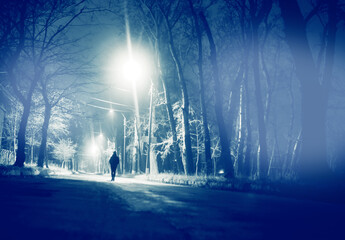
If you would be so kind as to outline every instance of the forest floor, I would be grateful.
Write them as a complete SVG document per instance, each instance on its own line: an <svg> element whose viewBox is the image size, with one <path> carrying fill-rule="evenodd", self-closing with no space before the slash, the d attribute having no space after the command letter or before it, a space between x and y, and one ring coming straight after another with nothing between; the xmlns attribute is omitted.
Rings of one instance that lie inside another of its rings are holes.
<svg viewBox="0 0 345 240"><path fill-rule="evenodd" d="M39 170L35 171L24 169L19 176L13 168L12 176L0 176L0 188L1 192L0 201L0 239L91 239L276 239L344 239L345 204L324 202L304 199L295 199L268 195L229 191L222 191L213 189L160 183L145 180L144 176L136 177L116 177L115 182L110 182L110 175L102 175L81 173L73 174L67 171L50 170L40 174L49 177L35 177L24 174L33 173L40 176Z"/></svg>

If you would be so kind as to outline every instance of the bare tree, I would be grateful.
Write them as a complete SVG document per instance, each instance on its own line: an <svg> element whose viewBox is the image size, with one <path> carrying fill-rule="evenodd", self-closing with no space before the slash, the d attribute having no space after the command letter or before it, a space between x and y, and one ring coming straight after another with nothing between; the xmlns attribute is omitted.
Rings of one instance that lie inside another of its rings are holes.
<svg viewBox="0 0 345 240"><path fill-rule="evenodd" d="M258 1L254 1L250 0L249 3L250 8L249 10L251 18L252 33L253 43L253 60L252 64L254 77L255 87L255 93L258 112L257 113L258 118L259 140L259 169L258 173L260 178L266 178L268 173L268 161L266 131L266 126L264 116L265 112L263 103L261 85L260 81L260 77L259 50L259 27L262 22L268 15L271 9L272 5L272 0L266 0L260 1L260 6Z"/></svg>
<svg viewBox="0 0 345 240"><path fill-rule="evenodd" d="M56 1L52 0L43 2L38 0L33 1L16 1L17 5L11 5L7 10L8 16L15 16L13 33L9 35L12 38L8 42L13 43L8 48L6 62L2 63L6 66L9 81L16 96L23 105L23 111L18 136L18 147L15 165L19 166L23 166L25 159L25 135L28 119L30 112L33 93L38 83L44 75L46 69L45 62L54 53L54 49L63 46L63 42L59 41L64 37L58 38L64 34L68 26L82 13L83 9L81 5L85 1ZM66 10L71 6L75 6L79 11L74 12ZM19 14L12 14L18 12L19 8Z"/></svg>
<svg viewBox="0 0 345 240"><path fill-rule="evenodd" d="M192 1L188 0L192 15L194 23L198 46L198 61L199 81L200 101L201 109L202 123L204 134L204 141L206 168L206 172L209 176L212 172L211 145L209 129L208 124L207 114L207 110L205 100L204 74L203 71L203 52L202 37L202 33L201 28L199 23L199 19Z"/></svg>
<svg viewBox="0 0 345 240"><path fill-rule="evenodd" d="M234 176L233 161L232 157L230 153L230 148L228 135L225 126L223 115L223 95L222 86L220 85L218 67L216 46L215 45L211 31L208 23L205 16L204 16L203 12L200 12L199 15L203 23L210 46L210 58L212 66L213 74L214 85L215 99L215 110L218 128L220 138L221 152L221 161L224 165L225 171L225 176L228 178L233 178Z"/></svg>
<svg viewBox="0 0 345 240"><path fill-rule="evenodd" d="M185 174L191 175L194 174L194 169L192 149L191 142L189 120L189 101L188 92L183 70L174 41L173 29L179 18L181 14L181 1L172 1L165 5L161 3L158 4L164 20L168 34L169 42L169 46L170 52L176 68L178 80L182 95L183 124L184 130L184 156L183 160L185 172Z"/></svg>
<svg viewBox="0 0 345 240"><path fill-rule="evenodd" d="M162 24L162 16L157 5L157 1L146 1L140 0L141 6L141 10L148 20L144 24L150 34L154 46L155 52L155 61L157 69L157 73L156 75L162 84L164 94L165 102L166 109L169 120L170 128L172 134L173 140L172 146L174 155L173 166L174 164L174 171L180 173L184 171L181 156L181 152L177 141L176 122L173 115L171 95L171 90L167 86L167 82L166 78L163 73L161 59L161 52L163 43L162 37L164 34L164 30Z"/></svg>
<svg viewBox="0 0 345 240"><path fill-rule="evenodd" d="M331 86L333 62L334 62L335 42L338 21L337 16L337 0L321 1L310 11L308 15L303 16L300 6L296 0L287 1L279 0L283 21L284 19L286 40L290 48L293 59L295 63L296 73L301 85L301 97L302 95L301 110L302 132L301 136L302 144L299 176L303 179L308 181L313 180L323 180L329 177L331 172L327 162L326 135L326 120L330 87ZM312 55L312 50L308 41L307 30L307 22L323 9L325 9L324 13L327 17L326 32L326 45L324 59L324 69L323 74L319 74L320 72Z"/></svg>
<svg viewBox="0 0 345 240"><path fill-rule="evenodd" d="M38 65L35 61L32 62L32 66L34 69L34 73L31 79L26 78L26 84L21 81L25 75L25 73L19 71L18 66L21 56L24 51L26 47L26 38L29 33L28 27L29 23L33 18L32 12L38 4L36 3L28 6L28 3L19 1L20 15L18 25L16 29L17 34L14 34L17 38L12 40L17 44L11 48L13 49L8 60L5 64L11 86L16 96L19 100L23 106L23 112L20 123L19 127L18 136L18 147L16 155L16 160L14 165L21 167L24 165L25 159L25 136L27 124L31 108L31 103L33 94L38 82L38 81L42 74L42 67ZM16 12L17 10L15 7L7 10L11 12Z"/></svg>
<svg viewBox="0 0 345 240"><path fill-rule="evenodd" d="M33 69L34 79L33 83L36 85L39 81L41 87L45 108L44 120L42 130L42 139L39 154L38 166L43 166L43 161L46 150L47 134L52 107L58 103L62 95L56 98L53 103L49 103L47 87L45 74L51 66L51 65L59 63L59 58L61 55L57 56L57 51L62 47L66 48L66 41L62 41L66 38L65 34L69 26L85 9L80 5L85 1L63 1L59 2L55 1L46 1L43 6L39 1L36 1L31 4L33 4L31 13L32 17L29 27L28 45L30 46L30 49L24 57L31 59L34 64ZM19 160L18 165L22 165L24 159Z"/></svg>

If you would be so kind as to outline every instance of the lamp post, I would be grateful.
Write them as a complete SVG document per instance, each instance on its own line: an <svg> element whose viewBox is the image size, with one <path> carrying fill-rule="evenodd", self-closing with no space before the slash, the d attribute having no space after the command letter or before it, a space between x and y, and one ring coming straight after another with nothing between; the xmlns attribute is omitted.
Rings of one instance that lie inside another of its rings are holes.
<svg viewBox="0 0 345 240"><path fill-rule="evenodd" d="M134 60L132 52L130 52L129 57L126 62L125 60L123 66L123 77L128 80L132 82L133 93L135 109L135 130L137 138L138 152L138 159L136 163L137 172L140 172L141 152L141 136L139 107L138 102L137 93L136 82L140 79L144 77L145 73L143 66L144 64L139 64L139 62ZM131 171L134 172L134 170Z"/></svg>
<svg viewBox="0 0 345 240"><path fill-rule="evenodd" d="M133 167L133 171L137 170L140 171L140 165L142 156L142 140L140 124L140 117L138 100L137 89L138 82L144 79L148 80L152 68L151 65L150 57L144 49L138 48L132 48L130 37L128 35L127 43L127 47L126 51L120 51L113 60L109 62L109 67L111 75L111 79L117 78L115 79L127 80L120 83L123 84L129 83L131 85L134 105L135 115L134 114L135 122L135 137L136 135L135 145L137 145L138 155L135 159L136 163ZM150 97L150 120L149 134L151 136L152 116L152 94ZM150 153L148 153L148 157L145 164L145 172L148 172L150 164L149 165ZM126 155L124 153L124 160L126 159ZM124 124L126 121L125 116L124 118ZM149 143L151 140L149 135ZM151 93L152 91L152 86L151 87Z"/></svg>
<svg viewBox="0 0 345 240"><path fill-rule="evenodd" d="M122 112L121 114L123 117L123 135L124 133L123 140L123 149L122 166L122 174L126 173L125 172L126 155L126 118L124 114Z"/></svg>
<svg viewBox="0 0 345 240"><path fill-rule="evenodd" d="M148 150L146 164L146 174L149 174L150 172L150 158L151 140L152 132L151 134L152 128L152 110L153 92L153 84L151 79L150 95L150 99L149 116L149 123L148 140Z"/></svg>

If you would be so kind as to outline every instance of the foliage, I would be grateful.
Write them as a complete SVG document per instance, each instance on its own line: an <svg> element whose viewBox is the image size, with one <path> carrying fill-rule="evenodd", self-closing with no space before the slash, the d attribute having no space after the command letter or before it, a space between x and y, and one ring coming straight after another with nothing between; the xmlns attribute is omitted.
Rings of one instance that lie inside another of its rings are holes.
<svg viewBox="0 0 345 240"><path fill-rule="evenodd" d="M60 139L58 142L53 144L53 149L54 147L53 153L54 157L62 163L67 161L72 160L77 150L77 145L73 143L71 139Z"/></svg>

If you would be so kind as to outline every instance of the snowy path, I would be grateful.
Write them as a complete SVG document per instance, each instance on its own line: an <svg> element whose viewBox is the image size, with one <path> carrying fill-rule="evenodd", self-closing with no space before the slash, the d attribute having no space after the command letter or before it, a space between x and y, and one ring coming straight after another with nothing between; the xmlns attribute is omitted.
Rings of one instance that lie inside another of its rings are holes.
<svg viewBox="0 0 345 240"><path fill-rule="evenodd" d="M345 239L345 231L341 231L345 225L345 205L333 204L260 195L203 189L147 182L136 179L126 178L117 178L115 183L109 181L109 176L85 175L73 175L56 178L0 178L0 239L68 239L221 239Z"/></svg>

